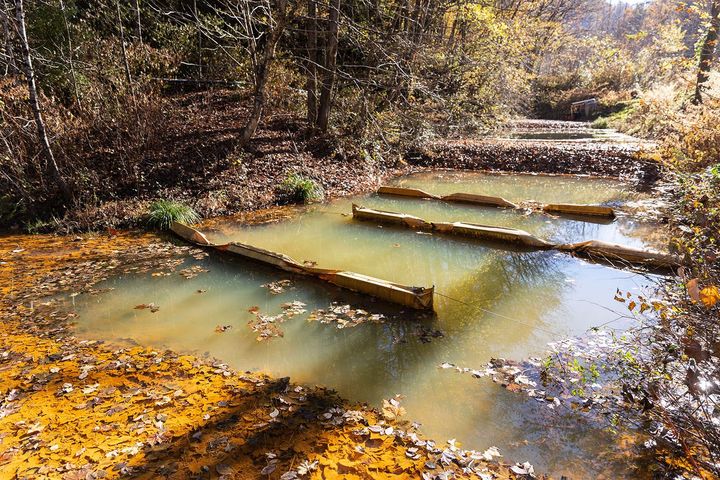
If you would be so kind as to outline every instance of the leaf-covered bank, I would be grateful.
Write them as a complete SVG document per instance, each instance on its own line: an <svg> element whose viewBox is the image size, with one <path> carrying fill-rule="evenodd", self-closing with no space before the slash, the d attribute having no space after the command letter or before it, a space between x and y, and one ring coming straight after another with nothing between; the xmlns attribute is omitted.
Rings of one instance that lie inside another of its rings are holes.
<svg viewBox="0 0 720 480"><path fill-rule="evenodd" d="M158 199L170 199L187 204L205 219L223 215L232 215L302 200L297 193L288 189L288 179L296 178L312 182L328 199L371 191L390 177L426 168L458 168L480 170L598 175L625 179L642 189L650 188L659 177L660 169L656 161L640 159L637 145L583 144L564 145L489 140L476 135L461 139L428 138L405 150L380 153L356 148L349 138L308 138L300 118L294 115L276 114L259 126L257 138L243 151L232 147L233 140L241 130L247 111L234 90L217 89L206 92L177 94L166 97L162 108L163 116L134 168L143 173L130 186L126 171L111 166L126 154L109 143L86 157L92 164L105 169L101 175L104 182L115 186L96 193L94 202L77 204L63 212L46 212L38 218L18 212L7 197L0 196L0 216L5 215L5 222L31 232L55 231L68 232L146 226L152 203ZM558 122L538 123L559 132L584 126Z"/></svg>
<svg viewBox="0 0 720 480"><path fill-rule="evenodd" d="M0 283L2 287L0 337L0 368L2 372L0 411L0 477L26 479L42 478L79 479L118 478L413 478L435 478L452 472L458 478L522 478L498 461L497 452L466 452L454 443L433 442L423 438L411 423L403 420L399 401L390 398L382 411L350 404L324 388L295 385L288 379L234 371L220 361L129 344L117 345L76 339L69 328L75 316L71 301L78 295L96 295L95 284L112 273L173 272L186 256L204 254L196 249L173 245L152 235L124 234L75 237L43 236L0 236Z"/></svg>

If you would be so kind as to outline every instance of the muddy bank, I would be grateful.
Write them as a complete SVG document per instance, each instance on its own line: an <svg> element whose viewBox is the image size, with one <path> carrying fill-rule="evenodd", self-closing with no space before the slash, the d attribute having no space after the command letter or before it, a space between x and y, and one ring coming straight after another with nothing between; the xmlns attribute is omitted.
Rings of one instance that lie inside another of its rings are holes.
<svg viewBox="0 0 720 480"><path fill-rule="evenodd" d="M97 207L71 211L57 226L59 231L79 231L106 228L127 228L141 226L150 198L172 198L189 204L205 218L235 215L275 206L288 204L291 200L282 191L281 184L290 172L297 172L321 185L327 199L371 192L390 178L424 170L440 168L508 172L591 175L610 177L630 182L640 191L649 191L661 175L661 168L657 163L639 158L637 148L624 145L592 144L584 145L555 145L536 143L487 140L458 140L432 143L425 148L407 152L400 162L372 162L340 159L330 156L315 157L306 153L263 154L253 156L243 163L240 171L233 168L220 172L216 175L189 183L184 182L182 187L163 188L155 192L156 197L139 198L106 202Z"/></svg>
<svg viewBox="0 0 720 480"><path fill-rule="evenodd" d="M502 171L529 173L568 174L603 176L630 181L640 190L649 190L661 175L661 167L657 162L640 158L640 148L636 145L625 144L591 143L553 144L542 142L523 142L486 139L488 140L464 140L442 141L431 144L428 148L407 153L407 159L411 165L429 168L437 167L458 169Z"/></svg>
<svg viewBox="0 0 720 480"><path fill-rule="evenodd" d="M276 379L260 374L234 371L218 360L131 344L120 345L75 339L71 326L75 319L74 300L79 295L98 295L96 284L111 274L149 273L175 275L184 258L205 255L197 249L172 244L160 237L127 233L115 236L102 235L75 237L37 236L0 236L0 316L0 368L3 376L0 392L0 470L10 478L174 478L317 478L433 478L451 471L458 478L520 478L527 467L515 466L516 473L498 461L495 451L481 452L464 451L453 443L424 440L415 425L403 420L404 411L397 399L389 399L381 411L350 404L325 388L295 385L287 378Z"/></svg>
<svg viewBox="0 0 720 480"><path fill-rule="evenodd" d="M163 121L135 167L142 174L132 182L113 171L102 173L109 188L90 203L78 204L61 216L39 222L25 221L36 232L59 232L96 231L108 228L131 228L143 226L149 203L161 197L187 203L205 218L237 214L292 202L280 187L290 172L298 173L320 184L326 197L332 198L370 192L391 177L427 168L456 168L480 170L603 175L632 180L642 188L647 188L660 176L657 164L637 158L638 145L590 144L553 145L540 142L498 141L472 139L431 142L423 147L410 152L393 152L383 158L359 154L353 146L355 139L341 138L308 138L303 119L290 115L270 112L250 144L242 151L233 145L243 126L247 111L235 92L222 90L209 93L189 93L169 97L163 110ZM582 123L527 120L510 123L510 128L539 129L561 132L588 127ZM122 155L110 149L94 153L98 166L108 162L102 155ZM15 228L21 228L24 222L17 222Z"/></svg>

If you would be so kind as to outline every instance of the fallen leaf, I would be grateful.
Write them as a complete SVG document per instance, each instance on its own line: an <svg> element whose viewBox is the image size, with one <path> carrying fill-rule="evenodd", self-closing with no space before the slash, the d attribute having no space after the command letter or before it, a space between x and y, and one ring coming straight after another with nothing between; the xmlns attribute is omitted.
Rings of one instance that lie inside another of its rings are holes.
<svg viewBox="0 0 720 480"><path fill-rule="evenodd" d="M699 297L703 304L707 307L713 307L720 299L720 289L716 286L711 286L702 289L699 293Z"/></svg>
<svg viewBox="0 0 720 480"><path fill-rule="evenodd" d="M522 464L518 463L514 466L511 467L511 471L519 475L534 475L534 468L529 462L525 462Z"/></svg>
<svg viewBox="0 0 720 480"><path fill-rule="evenodd" d="M160 308L156 304L152 303L148 303L150 304L140 304L135 306L134 309L142 310L147 309L148 309L153 313L157 312Z"/></svg>
<svg viewBox="0 0 720 480"><path fill-rule="evenodd" d="M274 472L277 467L277 464L273 463L265 466L261 471L261 475L269 475Z"/></svg>
<svg viewBox="0 0 720 480"><path fill-rule="evenodd" d="M696 303L700 301L700 297L698 284L698 280L699 279L695 278L688 281L686 285L689 295L693 302Z"/></svg>

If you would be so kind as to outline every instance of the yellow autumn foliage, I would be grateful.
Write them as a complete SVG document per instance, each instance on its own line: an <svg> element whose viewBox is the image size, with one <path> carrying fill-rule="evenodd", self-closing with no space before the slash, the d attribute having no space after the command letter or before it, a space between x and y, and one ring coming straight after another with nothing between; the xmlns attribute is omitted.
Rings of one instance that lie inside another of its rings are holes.
<svg viewBox="0 0 720 480"><path fill-rule="evenodd" d="M712 307L717 304L720 299L720 289L716 286L709 286L699 291L699 297L703 304L708 307Z"/></svg>

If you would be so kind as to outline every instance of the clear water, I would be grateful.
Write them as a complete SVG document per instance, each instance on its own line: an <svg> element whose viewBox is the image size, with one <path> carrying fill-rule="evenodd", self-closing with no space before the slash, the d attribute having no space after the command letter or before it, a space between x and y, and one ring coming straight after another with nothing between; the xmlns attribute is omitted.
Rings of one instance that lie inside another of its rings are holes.
<svg viewBox="0 0 720 480"><path fill-rule="evenodd" d="M179 275L118 277L106 282L115 289L96 297L76 297L80 314L78 330L82 336L106 339L129 338L146 345L211 354L242 370L258 370L304 383L330 386L351 400L379 405L382 399L402 393L409 418L421 423L423 432L439 441L455 437L467 448L499 447L509 461L531 461L538 471L575 478L627 476L623 466L600 455L612 449L612 440L571 420L560 420L561 426L551 427L553 414L523 395L507 392L490 381L437 368L443 362L478 368L493 357L519 358L540 354L547 343L566 335L578 335L599 324L614 320L617 328L627 326L613 297L616 289L637 292L646 287L646 279L638 275L593 264L556 252L519 252L474 242L355 222L349 215L351 203L414 214L430 220L458 220L520 228L552 240L577 241L595 238L642 246L642 226L626 218L605 226L512 211L410 199L370 196L299 208L295 217L281 222L255 226L226 223L209 234L216 241L235 240L287 254L301 261L314 260L321 266L346 269L410 285L436 286L435 316L400 310L306 279L296 278L294 288L274 296L261 284L290 277L286 274L215 254L197 263L211 270L187 281ZM512 200L558 201L619 204L634 196L616 182L566 177L506 176L443 172L403 178L396 183L425 189L433 193L470 192L500 195ZM285 336L258 343L246 323L254 317L247 309L257 305L264 314L280 314L282 302L303 301L308 311L339 301L392 317L385 323L338 330L334 325L306 321L307 313L280 324ZM422 329L439 330L445 335L426 343L421 340ZM157 313L132 308L151 301L161 308ZM215 333L216 325L233 325L226 333Z"/></svg>
<svg viewBox="0 0 720 480"><path fill-rule="evenodd" d="M543 203L581 203L611 205L619 205L637 196L633 191L617 181L603 178L565 175L487 173L483 172L449 170L422 173L399 178L394 183L399 186L410 188L424 188L437 195L446 195L457 192L499 196L514 202L534 200Z"/></svg>

